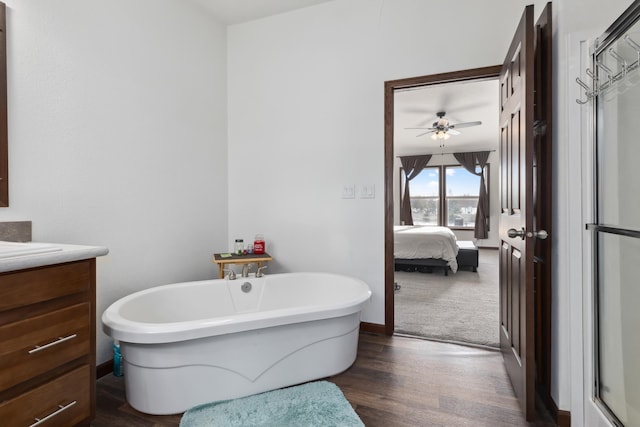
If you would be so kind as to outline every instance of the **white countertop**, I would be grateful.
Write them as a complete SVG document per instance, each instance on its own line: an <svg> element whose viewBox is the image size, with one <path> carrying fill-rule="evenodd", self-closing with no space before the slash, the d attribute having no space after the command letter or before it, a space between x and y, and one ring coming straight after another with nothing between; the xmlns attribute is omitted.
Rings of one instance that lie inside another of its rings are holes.
<svg viewBox="0 0 640 427"><path fill-rule="evenodd" d="M93 258L106 255L109 250L105 247L62 244L33 242L24 243L6 242L0 241L0 273L5 272L25 269Z"/></svg>

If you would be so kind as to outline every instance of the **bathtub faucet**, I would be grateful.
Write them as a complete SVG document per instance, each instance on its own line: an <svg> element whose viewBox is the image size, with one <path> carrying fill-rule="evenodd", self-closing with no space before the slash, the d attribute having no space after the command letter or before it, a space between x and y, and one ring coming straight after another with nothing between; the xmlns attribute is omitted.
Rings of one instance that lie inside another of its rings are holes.
<svg viewBox="0 0 640 427"><path fill-rule="evenodd" d="M228 280L236 280L236 274L234 270L230 268L229 269L225 269L222 271L229 272L228 276Z"/></svg>
<svg viewBox="0 0 640 427"><path fill-rule="evenodd" d="M249 277L249 272L250 264L243 264L241 276L244 278Z"/></svg>
<svg viewBox="0 0 640 427"><path fill-rule="evenodd" d="M255 274L255 277L258 278L265 276L263 275L265 274L261 271L267 268L267 266L262 266L258 268Z"/></svg>

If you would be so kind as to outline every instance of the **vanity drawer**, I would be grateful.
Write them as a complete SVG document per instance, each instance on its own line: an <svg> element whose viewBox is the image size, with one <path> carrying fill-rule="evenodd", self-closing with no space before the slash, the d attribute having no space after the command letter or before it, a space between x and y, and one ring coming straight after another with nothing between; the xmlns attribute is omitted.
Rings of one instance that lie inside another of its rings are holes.
<svg viewBox="0 0 640 427"><path fill-rule="evenodd" d="M0 273L0 311L9 310L65 296L90 290L92 273L90 260L81 261L7 273Z"/></svg>
<svg viewBox="0 0 640 427"><path fill-rule="evenodd" d="M48 383L31 390L10 400L0 403L0 418L3 426L39 426L44 427L73 426L87 419L90 415L90 365L84 365L60 376Z"/></svg>
<svg viewBox="0 0 640 427"><path fill-rule="evenodd" d="M0 367L0 390L9 388L24 381L90 353L91 306L88 302L74 305L38 316L0 326Z"/></svg>

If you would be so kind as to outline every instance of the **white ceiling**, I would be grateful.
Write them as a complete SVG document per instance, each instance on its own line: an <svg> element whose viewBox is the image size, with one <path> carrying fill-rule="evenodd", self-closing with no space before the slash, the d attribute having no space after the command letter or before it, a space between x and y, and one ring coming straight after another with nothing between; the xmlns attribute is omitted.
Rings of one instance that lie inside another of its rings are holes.
<svg viewBox="0 0 640 427"><path fill-rule="evenodd" d="M232 25L286 12L330 1L333 0L191 0L204 7L216 17L221 22L227 25Z"/></svg>
<svg viewBox="0 0 640 427"><path fill-rule="evenodd" d="M394 98L394 150L396 155L427 154L497 149L499 137L498 125L499 113L498 79L488 80L432 85L396 91ZM458 129L461 135L453 135L444 142L444 147L440 148L440 141L434 141L429 134L418 137L416 136L428 130L407 130L408 127L431 127L436 120L438 111L444 111L450 123L481 121L482 125Z"/></svg>

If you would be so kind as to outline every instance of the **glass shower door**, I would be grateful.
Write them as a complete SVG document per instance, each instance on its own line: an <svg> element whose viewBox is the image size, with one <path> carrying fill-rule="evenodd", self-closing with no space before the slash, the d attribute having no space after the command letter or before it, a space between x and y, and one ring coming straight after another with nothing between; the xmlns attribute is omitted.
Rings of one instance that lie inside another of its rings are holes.
<svg viewBox="0 0 640 427"><path fill-rule="evenodd" d="M595 353L595 400L615 425L640 426L640 40L640 26L637 22L639 7L636 12L618 20L597 47L594 56L594 67L599 89L595 96L596 142L595 224L589 224L588 228L593 230L594 246L594 285Z"/></svg>

